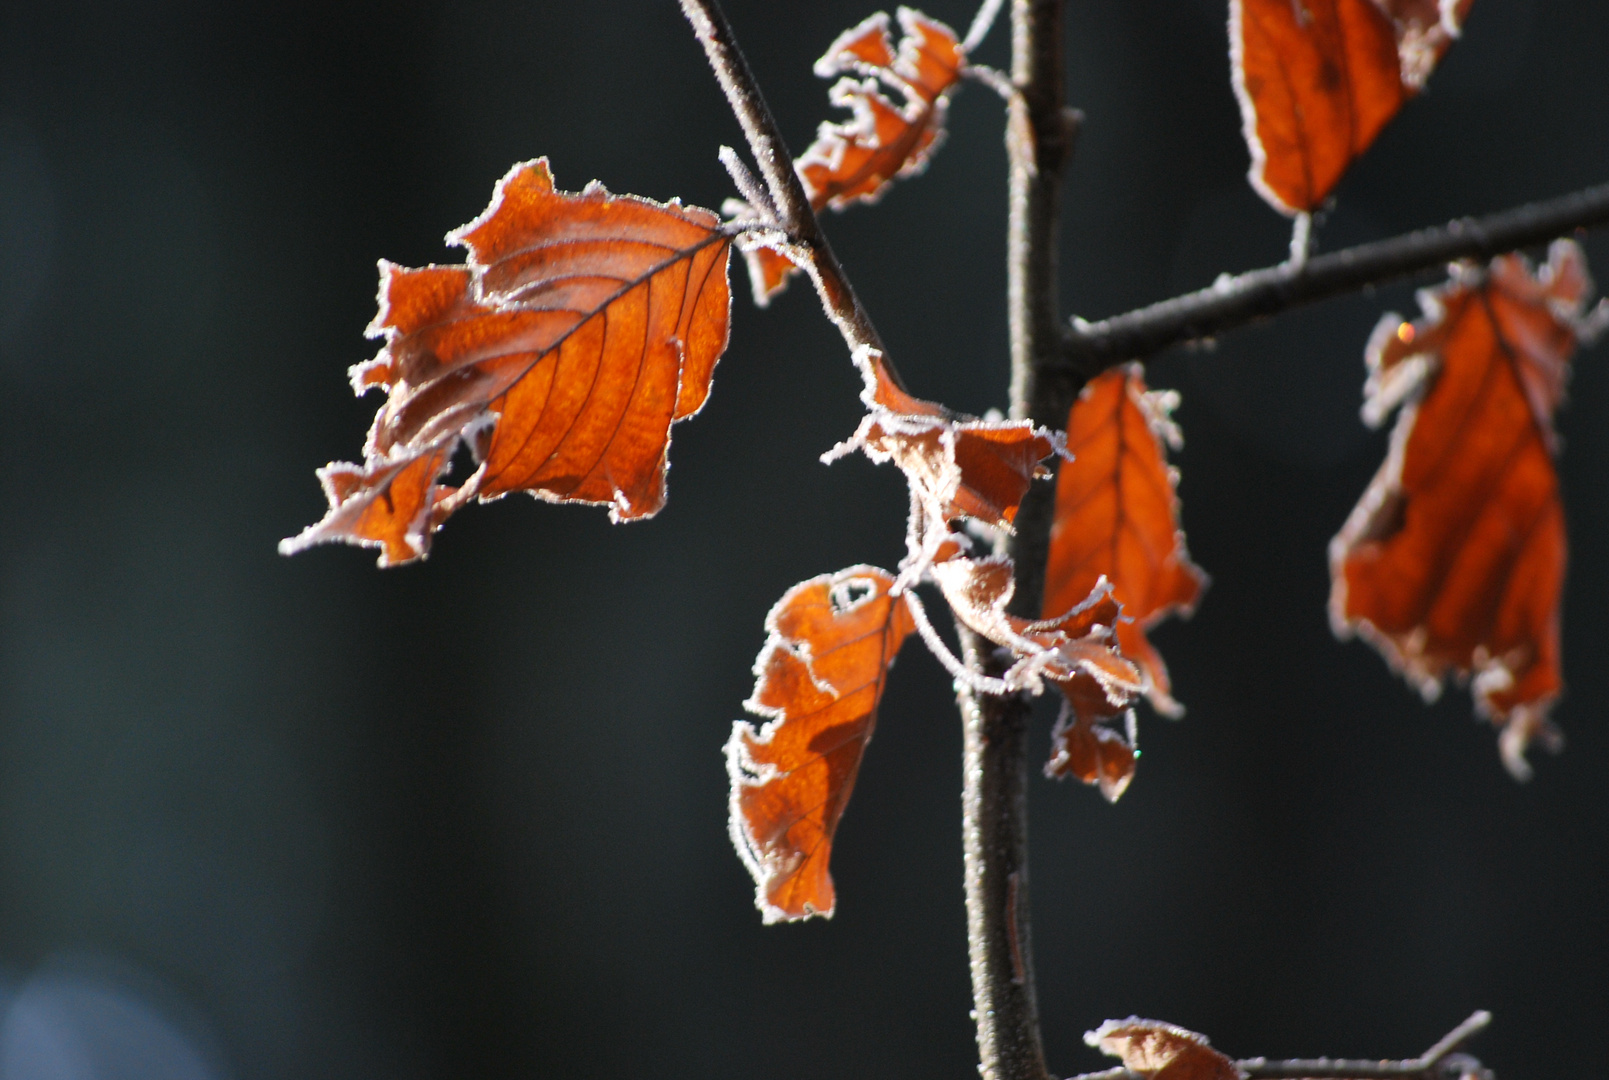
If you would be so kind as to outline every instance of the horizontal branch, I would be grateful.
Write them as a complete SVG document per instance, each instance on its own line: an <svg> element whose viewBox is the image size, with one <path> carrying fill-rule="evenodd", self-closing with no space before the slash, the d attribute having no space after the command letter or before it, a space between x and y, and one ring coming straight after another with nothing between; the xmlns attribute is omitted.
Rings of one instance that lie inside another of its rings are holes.
<svg viewBox="0 0 1609 1080"><path fill-rule="evenodd" d="M1490 1073L1466 1055L1455 1055L1454 1051L1491 1023L1491 1013L1479 1009L1419 1057L1399 1060L1306 1059L1270 1060L1261 1057L1234 1061L1234 1068L1244 1080L1452 1080L1473 1075L1490 1079ZM1147 1074L1120 1067L1101 1071L1081 1074L1070 1080L1147 1080Z"/></svg>
<svg viewBox="0 0 1609 1080"><path fill-rule="evenodd" d="M1063 339L1064 374L1083 378L1130 359L1143 359L1177 343L1214 336L1300 305L1443 267L1446 263L1463 258L1483 259L1552 240L1573 231L1609 222L1609 183L1543 202L1533 203L1483 217L1463 217L1448 224L1316 256L1299 265L1289 262L1231 277L1225 276L1212 286L1091 324L1077 319Z"/></svg>

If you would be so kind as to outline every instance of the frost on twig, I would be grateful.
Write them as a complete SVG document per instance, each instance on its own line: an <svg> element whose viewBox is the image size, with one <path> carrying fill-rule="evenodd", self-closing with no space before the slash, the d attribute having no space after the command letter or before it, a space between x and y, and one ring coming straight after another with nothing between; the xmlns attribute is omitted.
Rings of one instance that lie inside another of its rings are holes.
<svg viewBox="0 0 1609 1080"><path fill-rule="evenodd" d="M1273 1060L1260 1057L1232 1061L1211 1047L1204 1036L1170 1024L1134 1017L1120 1021L1109 1021L1085 1036L1086 1043L1123 1060L1122 1067L1077 1075L1070 1080L1330 1080L1494 1080L1493 1074L1472 1056L1457 1052L1467 1041L1490 1025L1492 1014L1479 1009L1420 1056L1401 1060L1328 1058Z"/></svg>

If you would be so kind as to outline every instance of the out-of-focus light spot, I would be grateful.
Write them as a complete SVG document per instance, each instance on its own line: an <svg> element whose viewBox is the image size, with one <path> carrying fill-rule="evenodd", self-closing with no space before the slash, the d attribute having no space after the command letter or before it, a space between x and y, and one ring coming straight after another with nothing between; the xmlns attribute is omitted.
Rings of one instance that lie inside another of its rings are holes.
<svg viewBox="0 0 1609 1080"><path fill-rule="evenodd" d="M95 974L46 970L27 979L0 1003L5 1012L0 1023L0 1080L219 1080L220 1074L188 1037L137 991Z"/></svg>

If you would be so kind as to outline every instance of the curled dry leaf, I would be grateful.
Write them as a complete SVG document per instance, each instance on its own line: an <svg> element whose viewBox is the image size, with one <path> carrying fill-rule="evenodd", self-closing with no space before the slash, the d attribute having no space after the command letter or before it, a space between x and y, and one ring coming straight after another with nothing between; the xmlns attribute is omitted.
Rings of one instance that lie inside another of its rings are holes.
<svg viewBox="0 0 1609 1080"><path fill-rule="evenodd" d="M1205 1036L1164 1022L1131 1017L1125 1020L1112 1020L1085 1034L1085 1043L1123 1061L1124 1067L1151 1080L1239 1080L1240 1075L1231 1060L1211 1047Z"/></svg>
<svg viewBox="0 0 1609 1080"><path fill-rule="evenodd" d="M1137 757L1134 719L1130 704L1143 690L1142 672L1119 652L1117 632L1121 610L1106 580L1098 581L1088 597L1056 618L1034 621L1011 615L1007 609L1015 586L1012 563L1004 554L976 560L957 553L934 563L929 571L959 621L988 639L1011 650L1017 660L1002 678L1007 688L1040 692L1048 680L1064 694L1063 710L1052 735L1052 755L1044 770L1052 778L1075 776L1088 784L1097 784L1108 801L1116 801L1131 781ZM1118 719L1124 722L1121 731L1110 724Z"/></svg>
<svg viewBox="0 0 1609 1080"><path fill-rule="evenodd" d="M1592 289L1583 254L1573 242L1559 241L1538 276L1519 255L1497 258L1487 270L1459 266L1448 284L1419 294L1424 317L1412 324L1390 314L1378 326L1368 347L1365 419L1376 426L1401 405L1386 460L1330 547L1332 624L1338 636L1362 635L1429 700L1437 696L1447 675L1472 676L1477 710L1503 728L1500 745L1506 766L1522 780L1530 771L1523 754L1531 739L1559 743L1547 713L1561 690L1559 605L1566 564L1565 528L1553 456L1558 451L1553 422L1579 336L1596 329L1583 313Z"/></svg>
<svg viewBox="0 0 1609 1080"><path fill-rule="evenodd" d="M1184 709L1171 697L1168 670L1145 632L1170 614L1191 615L1207 576L1190 559L1179 524L1178 475L1166 462L1164 442L1177 450L1182 440L1169 414L1177 403L1177 393L1147 390L1139 364L1109 370L1087 383L1069 414L1066 445L1072 458L1059 465L1055 511L1047 563L1043 611L1048 615L1067 610L1089 595L1101 578L1107 578L1126 618L1115 631L1122 653L1136 664L1144 676L1146 695L1158 712L1177 717Z"/></svg>
<svg viewBox="0 0 1609 1080"><path fill-rule="evenodd" d="M757 884L756 901L766 923L834 913L835 893L828 866L834 833L852 790L865 747L871 737L888 670L913 625L904 597L889 594L893 576L875 567L859 566L802 582L788 591L766 617L768 639L755 664L756 687L745 707L768 720L759 730L745 720L736 722L726 749L731 786L730 831L737 850Z"/></svg>
<svg viewBox="0 0 1609 1080"><path fill-rule="evenodd" d="M1138 757L1136 721L1130 704L1144 690L1142 671L1120 653L1121 630L1120 607L1102 581L1085 601L1054 622L1055 632L1066 639L1051 646L1066 674L1054 678L1065 699L1052 735L1052 754L1043 771L1050 778L1075 777L1098 788L1107 801L1116 802L1132 781ZM1049 644L1041 632L1033 634L1041 643Z"/></svg>
<svg viewBox="0 0 1609 1080"><path fill-rule="evenodd" d="M891 461L904 472L929 521L943 523L965 516L993 526L1009 528L1024 495L1034 478L1050 475L1040 462L1063 447L1059 435L1025 421L983 420L957 415L937 404L917 399L900 389L875 351L862 349L856 356L868 383L862 397L869 411L854 435L824 456L829 462L858 448L879 464Z"/></svg>
<svg viewBox="0 0 1609 1080"><path fill-rule="evenodd" d="M1276 209L1291 215L1314 210L1324 202L1351 162L1361 155L1407 100L1418 93L1453 40L1458 37L1472 0L1230 0L1230 46L1233 84L1241 109L1244 133L1252 159L1249 177L1254 188Z"/></svg>
<svg viewBox="0 0 1609 1080"><path fill-rule="evenodd" d="M607 504L615 521L651 516L663 506L670 425L699 411L708 394L713 367L727 345L730 303L726 272L730 240L709 210L610 194L596 183L577 194L555 191L546 158L516 166L500 181L488 210L446 239L470 250L467 265L409 269L381 262L380 310L368 333L386 340L377 357L352 369L354 389L384 388L388 395L370 430L362 466L335 463L319 471L331 506L324 519L280 546L286 554L329 540L381 547L381 566L424 557L435 529L465 502L523 490L548 501ZM460 487L441 482L459 444L467 446L478 466Z"/></svg>
<svg viewBox="0 0 1609 1080"><path fill-rule="evenodd" d="M814 66L815 73L822 78L846 75L830 89L830 102L853 112L850 119L841 123L823 122L812 145L797 159L796 168L814 209L842 209L855 202L875 202L893 179L919 173L943 138L948 97L967 66L965 54L953 29L911 8L901 7L897 13L903 34L897 51L891 40L888 15L880 11L838 37ZM756 303L762 306L785 287L796 266L781 251L757 243L745 250ZM884 93L885 88L901 97L899 106Z"/></svg>

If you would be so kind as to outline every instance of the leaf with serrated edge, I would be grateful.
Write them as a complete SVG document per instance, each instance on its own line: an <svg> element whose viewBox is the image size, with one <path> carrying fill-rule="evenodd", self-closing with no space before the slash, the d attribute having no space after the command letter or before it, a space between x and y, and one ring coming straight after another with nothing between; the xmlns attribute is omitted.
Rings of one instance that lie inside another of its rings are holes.
<svg viewBox="0 0 1609 1080"><path fill-rule="evenodd" d="M1330 547L1332 627L1342 639L1357 632L1430 701L1438 695L1447 676L1472 677L1477 711L1502 728L1500 747L1505 764L1518 779L1531 773L1523 753L1533 738L1555 747L1560 739L1547 714L1561 690L1559 607L1568 553L1554 457L1558 446L1552 423L1577 342L1602 326L1604 307L1594 319L1584 314L1591 287L1583 254L1573 242L1558 241L1538 276L1519 255L1499 257L1486 270L1460 265L1446 285L1419 293L1424 317L1412 324L1388 314L1374 331L1368 349L1365 418L1375 426L1400 407L1387 458Z"/></svg>
<svg viewBox="0 0 1609 1080"><path fill-rule="evenodd" d="M756 883L756 903L766 923L833 915L836 894L828 866L834 834L850 795L866 745L871 738L888 670L913 625L904 597L888 595L894 580L884 569L858 566L800 583L788 591L766 617L768 639L755 664L756 687L745 708L767 720L761 728L737 720L726 748L731 791L730 830L734 845Z"/></svg>
<svg viewBox="0 0 1609 1080"><path fill-rule="evenodd" d="M1109 581L1126 618L1116 629L1120 649L1144 673L1147 697L1159 713L1176 718L1184 710L1172 697L1167 667L1145 633L1169 614L1191 615L1207 578L1190 559L1178 521L1177 472L1166 463L1164 442L1177 450L1182 440L1169 415L1177 402L1177 393L1147 390L1139 364L1110 370L1088 382L1069 413L1066 445L1071 458L1059 465L1055 511L1046 570L1043 610L1046 616L1066 610L1086 597L1103 576Z"/></svg>
<svg viewBox="0 0 1609 1080"><path fill-rule="evenodd" d="M352 369L354 389L388 391L367 438L364 466L333 464L323 471L330 508L324 519L280 546L287 554L330 540L382 547L381 566L425 556L434 530L465 502L524 491L548 501L607 505L615 522L652 516L663 506L670 426L698 412L707 398L713 367L727 345L730 302L726 268L731 242L714 213L693 207L610 194L596 182L578 194L555 191L546 158L517 165L500 181L487 211L446 238L471 252L467 265L408 269L381 262L380 310L368 333L386 340L377 357ZM439 475L460 443L468 447L479 467L461 486L442 484ZM383 524L401 514L408 507L406 524Z"/></svg>
<svg viewBox="0 0 1609 1080"><path fill-rule="evenodd" d="M821 123L815 142L796 160L796 170L816 211L828 206L841 210L856 202L876 203L893 179L919 174L943 140L948 99L966 67L966 56L953 29L913 9L902 7L896 11L903 34L897 51L890 38L888 14L878 12L838 37L816 63L813 71L822 78L844 76L829 91L832 104L852 111L849 121ZM756 304L763 306L784 288L797 266L781 252L759 244L745 250ZM899 105L884 93L885 88L901 98Z"/></svg>

